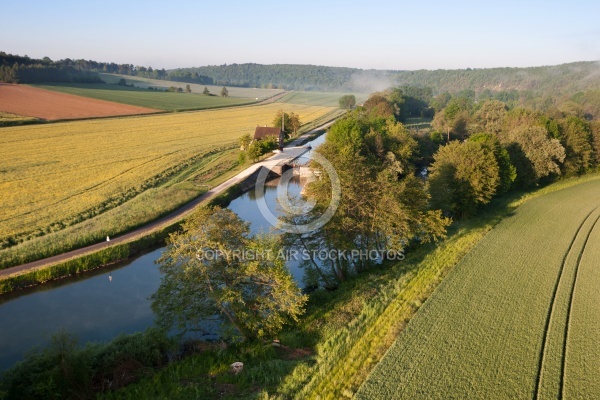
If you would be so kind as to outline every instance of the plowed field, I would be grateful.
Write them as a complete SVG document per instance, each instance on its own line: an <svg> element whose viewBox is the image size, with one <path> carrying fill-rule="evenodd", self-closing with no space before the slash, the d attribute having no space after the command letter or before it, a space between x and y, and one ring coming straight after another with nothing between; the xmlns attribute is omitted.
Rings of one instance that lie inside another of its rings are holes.
<svg viewBox="0 0 600 400"><path fill-rule="evenodd" d="M153 113L160 111L154 109L122 104L83 97L41 89L23 85L8 84L0 83L0 111L24 116L35 117L47 120L77 119L82 118L116 116Z"/></svg>

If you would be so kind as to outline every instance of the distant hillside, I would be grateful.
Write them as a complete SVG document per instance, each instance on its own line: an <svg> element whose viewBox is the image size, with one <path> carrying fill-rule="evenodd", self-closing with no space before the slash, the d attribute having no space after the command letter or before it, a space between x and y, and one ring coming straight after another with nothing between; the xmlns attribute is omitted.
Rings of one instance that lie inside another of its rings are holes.
<svg viewBox="0 0 600 400"><path fill-rule="evenodd" d="M516 90L520 92L529 91L534 94L571 95L579 91L591 89L600 89L600 64L596 62L579 62L562 65L525 68L494 68L488 69L396 71L364 70L349 68L316 66L310 65L285 65L237 64L180 69L169 71L174 74L196 74L210 77L218 85L248 86L257 87L272 87L297 90L344 91L371 92L384 89L388 87L410 85L414 86L431 87L434 93L450 92L454 93L466 90L472 90L478 93L488 89L494 92Z"/></svg>
<svg viewBox="0 0 600 400"><path fill-rule="evenodd" d="M358 69L350 68L315 66L311 65L294 65L280 64L272 65L250 64L230 64L232 65L210 66L170 70L170 74L195 74L204 75L212 78L215 84L222 85L289 89L300 90L339 91L346 90L355 75L362 72ZM382 74L382 72L372 71L374 73Z"/></svg>
<svg viewBox="0 0 600 400"><path fill-rule="evenodd" d="M211 84L229 86L271 88L312 91L373 93L394 86L415 86L432 89L433 95L445 92L455 93L469 91L489 97L491 93L503 92L513 97L571 97L577 93L600 89L600 62L579 62L561 65L524 68L491 68L487 69L399 71L367 70L352 68L286 64L265 65L259 64L235 64L166 70L128 64L120 64L79 59L74 60L68 59L53 61L46 57L40 60L0 52L0 81L28 83L35 82L92 82L100 80L96 72L115 73L154 79L169 80L206 85ZM579 100L589 103L588 96L579 96Z"/></svg>
<svg viewBox="0 0 600 400"><path fill-rule="evenodd" d="M405 71L397 73L395 77L395 83L399 85L407 85L426 86L430 87L437 93L448 91L452 93L464 90L472 90L479 93L487 89L494 91L530 91L536 94L567 95L580 91L600 88L600 62L578 62L554 66L550 66L523 68L499 68L481 69L421 71Z"/></svg>

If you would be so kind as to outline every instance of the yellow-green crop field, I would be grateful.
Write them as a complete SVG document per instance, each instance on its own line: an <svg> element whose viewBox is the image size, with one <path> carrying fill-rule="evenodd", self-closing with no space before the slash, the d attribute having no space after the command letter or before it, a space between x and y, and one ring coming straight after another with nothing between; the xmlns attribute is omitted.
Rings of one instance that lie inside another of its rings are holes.
<svg viewBox="0 0 600 400"><path fill-rule="evenodd" d="M336 109L330 107L284 104L265 105L169 114L81 121L2 128L0 139L0 243L5 247L65 228L130 202L142 193L158 187L175 174L183 173L181 167L211 159L218 159L220 154L231 154L231 150L237 147L239 137L246 133L252 134L256 125L270 124L278 109L299 114L302 122L306 123L322 117ZM213 170L204 170L208 182L214 180L216 171L227 172L222 160L234 163L235 158L231 155L214 162ZM190 175L188 185L204 185L194 176ZM126 223L115 222L117 232ZM118 218L128 219L127 215Z"/></svg>
<svg viewBox="0 0 600 400"><path fill-rule="evenodd" d="M600 272L600 184L595 180L541 196L526 203L495 227L453 270L410 322L357 393L357 399L452 398L503 399L584 399L600 398L600 306Z"/></svg>

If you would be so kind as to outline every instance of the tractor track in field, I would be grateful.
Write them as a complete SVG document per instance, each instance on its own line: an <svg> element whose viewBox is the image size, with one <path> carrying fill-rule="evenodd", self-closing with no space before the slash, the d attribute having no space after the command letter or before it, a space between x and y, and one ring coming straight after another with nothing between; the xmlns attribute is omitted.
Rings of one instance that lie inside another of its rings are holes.
<svg viewBox="0 0 600 400"><path fill-rule="evenodd" d="M545 324L543 342L539 358L536 382L533 399L540 399L540 390L542 386L542 375L548 347L550 327L555 311L559 289L560 285L564 278L567 261L572 253L575 243L577 239L583 231L584 225L589 221L592 216L600 207L600 206L591 210L582 221L571 241L568 248L563 257L557 280L555 284ZM572 282L569 286L569 302L567 316L567 322L564 329L565 335L562 346L561 363L561 369L559 387L559 398L563 399L563 394L565 367L566 349L568 341L568 331L575 288L581 260L590 237L595 227L600 220L600 214L596 219L587 233L586 238L582 247L577 256L574 278Z"/></svg>
<svg viewBox="0 0 600 400"><path fill-rule="evenodd" d="M600 220L600 214L594 222L586 237L582 250L578 256L575 273L575 278L574 278L569 299L569 305L567 315L567 322L565 326L565 330L563 346L561 369L560 394L560 399L564 398L564 387L566 368L566 364L568 341L570 330L573 302L579 274L581 262L591 236Z"/></svg>

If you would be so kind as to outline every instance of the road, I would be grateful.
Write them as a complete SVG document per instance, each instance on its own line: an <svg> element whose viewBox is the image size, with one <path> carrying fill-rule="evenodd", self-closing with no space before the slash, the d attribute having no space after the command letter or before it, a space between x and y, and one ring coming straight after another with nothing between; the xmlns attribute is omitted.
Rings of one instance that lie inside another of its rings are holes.
<svg viewBox="0 0 600 400"><path fill-rule="evenodd" d="M18 275L31 270L43 268L70 259L87 254L122 243L128 242L156 231L162 228L178 222L193 212L199 206L233 186L241 182L261 167L271 167L284 160L293 160L309 150L305 147L299 145L309 136L319 130L325 129L334 123L330 122L302 135L285 147L284 152L276 154L260 162L254 164L185 205L165 216L130 232L106 241L84 247L61 254L21 265L8 268L0 271L0 279L12 275Z"/></svg>

